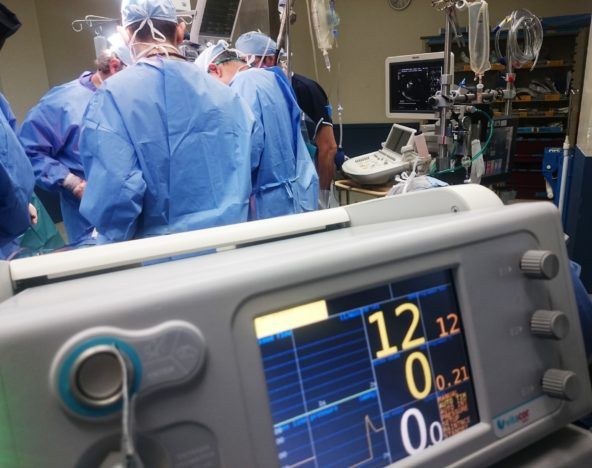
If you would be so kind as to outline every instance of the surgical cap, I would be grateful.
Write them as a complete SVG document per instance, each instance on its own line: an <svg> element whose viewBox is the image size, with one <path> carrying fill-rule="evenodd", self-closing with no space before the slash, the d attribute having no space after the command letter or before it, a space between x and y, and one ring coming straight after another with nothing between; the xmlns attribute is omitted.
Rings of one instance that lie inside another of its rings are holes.
<svg viewBox="0 0 592 468"><path fill-rule="evenodd" d="M110 49L114 52L125 65L130 66L134 63L132 58L130 49L124 41L122 37L119 33L115 33L108 38L108 41L110 45Z"/></svg>
<svg viewBox="0 0 592 468"><path fill-rule="evenodd" d="M177 19L176 10L171 0L122 0L121 11L122 23L125 28L134 23L141 22L149 19L167 21L177 23Z"/></svg>
<svg viewBox="0 0 592 468"><path fill-rule="evenodd" d="M242 35L236 40L235 47L244 54L260 56L272 56L276 54L277 44L271 38L260 32L256 31L248 32Z"/></svg>
<svg viewBox="0 0 592 468"><path fill-rule="evenodd" d="M214 62L216 58L224 52L229 49L229 44L225 41L221 40L214 45L212 45L205 49L198 57L195 62L198 67L207 72L210 64Z"/></svg>

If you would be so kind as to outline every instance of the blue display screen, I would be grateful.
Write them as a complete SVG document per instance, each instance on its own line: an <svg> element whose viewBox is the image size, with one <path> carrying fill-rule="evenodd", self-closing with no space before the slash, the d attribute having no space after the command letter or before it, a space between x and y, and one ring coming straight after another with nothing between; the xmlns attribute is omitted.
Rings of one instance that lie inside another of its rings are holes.
<svg viewBox="0 0 592 468"><path fill-rule="evenodd" d="M478 423L479 419L458 304L450 270L368 289L358 293L327 300L265 316L266 324L255 322L263 363L279 460L282 467L357 467L384 466L420 452Z"/></svg>

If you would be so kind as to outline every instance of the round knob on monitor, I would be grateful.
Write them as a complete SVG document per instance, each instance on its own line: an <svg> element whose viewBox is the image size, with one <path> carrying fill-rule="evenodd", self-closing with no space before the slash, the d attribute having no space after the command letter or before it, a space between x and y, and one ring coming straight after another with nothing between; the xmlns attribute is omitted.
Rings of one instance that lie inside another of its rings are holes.
<svg viewBox="0 0 592 468"><path fill-rule="evenodd" d="M122 398L123 372L120 362L112 346L100 345L89 348L80 355L73 364L71 374L71 388L74 395L79 402L87 406L98 408L109 406L115 404ZM133 380L133 371L129 365L127 367L128 381Z"/></svg>
<svg viewBox="0 0 592 468"><path fill-rule="evenodd" d="M535 335L546 338L550 338L559 340L565 338L569 331L569 321L567 316L563 312L547 310L537 310L532 316L530 322L531 332Z"/></svg>
<svg viewBox="0 0 592 468"><path fill-rule="evenodd" d="M549 251L529 250L523 256L520 263L520 268L527 276L535 278L546 279L552 279L559 273L559 259L554 253Z"/></svg>
<svg viewBox="0 0 592 468"><path fill-rule="evenodd" d="M580 387L576 374L570 371L555 369L550 369L545 372L542 381L542 387L544 392L550 397L572 401L578 397Z"/></svg>

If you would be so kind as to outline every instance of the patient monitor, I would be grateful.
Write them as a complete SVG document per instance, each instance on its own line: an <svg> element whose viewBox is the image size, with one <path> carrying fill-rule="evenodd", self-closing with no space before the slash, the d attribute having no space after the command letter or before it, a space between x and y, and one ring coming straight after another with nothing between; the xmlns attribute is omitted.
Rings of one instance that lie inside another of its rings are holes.
<svg viewBox="0 0 592 468"><path fill-rule="evenodd" d="M514 467L508 456L539 457L549 466L587 466L592 452L591 435L568 424L592 411L592 393L560 222L554 206L544 203L503 206L493 193L480 186L459 186L425 191L319 212L58 254L0 264L0 318L0 458L7 466L82 467L115 466L125 460L151 467L487 466L497 462ZM140 266L145 260L215 249L219 252L161 264ZM544 439L531 453L527 448Z"/></svg>

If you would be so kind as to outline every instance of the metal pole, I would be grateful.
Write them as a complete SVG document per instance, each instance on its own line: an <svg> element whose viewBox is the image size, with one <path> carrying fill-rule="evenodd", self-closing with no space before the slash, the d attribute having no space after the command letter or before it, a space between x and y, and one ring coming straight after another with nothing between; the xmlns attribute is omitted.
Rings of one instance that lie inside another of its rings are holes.
<svg viewBox="0 0 592 468"><path fill-rule="evenodd" d="M289 0L286 5L282 14L280 28L278 36L276 43L277 44L277 48L274 59L274 63L277 65L281 49L284 47L286 37L286 32L289 25L290 18L290 14L292 3L296 0Z"/></svg>
<svg viewBox="0 0 592 468"><path fill-rule="evenodd" d="M451 68L451 37L450 10L447 9L445 13L446 20L445 33L444 68L441 80L441 91L442 97L446 98L450 94ZM442 106L439 111L440 115L438 163L438 171L449 169L450 164L449 162L447 140L446 136L447 124L447 117L448 107ZM448 8L454 8L453 6Z"/></svg>
<svg viewBox="0 0 592 468"><path fill-rule="evenodd" d="M286 35L285 40L286 44L287 64L288 77L292 77L292 59L291 40L290 36L292 7L295 0L288 0L286 7L287 14L286 29Z"/></svg>
<svg viewBox="0 0 592 468"><path fill-rule="evenodd" d="M506 55L507 65L506 86L505 107L505 115L511 116L512 111L513 91L514 83L512 59L511 59L509 47L509 38L507 41L507 51Z"/></svg>
<svg viewBox="0 0 592 468"><path fill-rule="evenodd" d="M570 147L569 140L569 136L566 136L563 147L563 156L562 169L561 182L559 196L558 207L560 215L563 222L563 214L565 201L565 197L567 185L568 170L569 160L569 151Z"/></svg>

